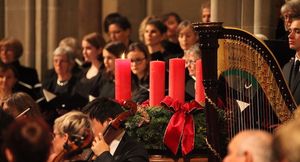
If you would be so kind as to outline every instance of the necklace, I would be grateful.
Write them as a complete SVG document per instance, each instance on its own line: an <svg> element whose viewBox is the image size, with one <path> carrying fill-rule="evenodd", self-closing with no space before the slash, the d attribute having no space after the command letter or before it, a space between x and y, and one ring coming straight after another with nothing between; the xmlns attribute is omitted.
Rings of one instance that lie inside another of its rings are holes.
<svg viewBox="0 0 300 162"><path fill-rule="evenodd" d="M68 84L68 80L64 81L61 81L57 80L57 85L62 86L64 86Z"/></svg>

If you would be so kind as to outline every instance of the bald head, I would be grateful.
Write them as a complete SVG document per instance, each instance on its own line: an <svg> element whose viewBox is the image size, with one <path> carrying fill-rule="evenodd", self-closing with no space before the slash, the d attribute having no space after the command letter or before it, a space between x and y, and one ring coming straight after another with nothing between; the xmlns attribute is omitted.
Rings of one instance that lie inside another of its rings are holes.
<svg viewBox="0 0 300 162"><path fill-rule="evenodd" d="M245 161L258 162L269 162L271 161L272 153L271 149L272 145L272 138L273 138L271 134L267 132L259 130L247 130L239 133L231 140L228 146L228 153L226 157L224 158L224 162L233 162L237 161L241 162Z"/></svg>

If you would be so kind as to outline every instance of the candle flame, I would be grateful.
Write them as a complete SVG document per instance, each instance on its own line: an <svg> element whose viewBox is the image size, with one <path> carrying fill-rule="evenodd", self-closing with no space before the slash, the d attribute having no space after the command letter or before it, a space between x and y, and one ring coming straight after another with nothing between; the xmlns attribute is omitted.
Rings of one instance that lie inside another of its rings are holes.
<svg viewBox="0 0 300 162"><path fill-rule="evenodd" d="M123 54L121 56L122 59L125 59L125 53L123 51Z"/></svg>

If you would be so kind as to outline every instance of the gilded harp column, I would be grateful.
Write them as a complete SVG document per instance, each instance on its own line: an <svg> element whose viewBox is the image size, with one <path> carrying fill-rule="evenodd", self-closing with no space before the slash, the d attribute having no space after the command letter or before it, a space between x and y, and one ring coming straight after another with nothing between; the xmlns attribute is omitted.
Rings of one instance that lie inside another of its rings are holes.
<svg viewBox="0 0 300 162"><path fill-rule="evenodd" d="M219 130L220 130L218 123L218 114L215 103L217 103L218 76L217 71L217 51L219 46L218 43L218 38L222 28L222 23L198 23L193 25L199 36L200 46L201 51L202 55L203 75L203 83L205 87L206 97L206 106L205 104L207 127L207 139L208 143L211 147L208 152L209 162L214 162L221 161L220 152L220 134Z"/></svg>

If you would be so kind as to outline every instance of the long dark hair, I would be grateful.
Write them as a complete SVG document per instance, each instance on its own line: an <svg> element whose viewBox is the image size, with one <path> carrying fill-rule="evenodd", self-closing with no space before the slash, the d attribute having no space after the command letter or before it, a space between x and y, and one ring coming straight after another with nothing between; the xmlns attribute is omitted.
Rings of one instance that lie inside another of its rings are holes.
<svg viewBox="0 0 300 162"><path fill-rule="evenodd" d="M129 52L134 51L139 51L143 53L146 61L147 67L146 65L145 74L145 78L149 73L149 69L150 59L150 55L147 47L144 43L140 42L134 42L130 44L126 53L126 56Z"/></svg>

